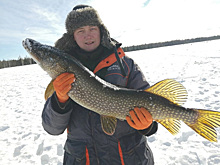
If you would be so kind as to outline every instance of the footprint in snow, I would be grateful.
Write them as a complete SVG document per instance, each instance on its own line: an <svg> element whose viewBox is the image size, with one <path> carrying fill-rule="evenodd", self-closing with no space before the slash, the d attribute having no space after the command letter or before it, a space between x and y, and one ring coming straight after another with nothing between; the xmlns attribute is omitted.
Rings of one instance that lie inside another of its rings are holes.
<svg viewBox="0 0 220 165"><path fill-rule="evenodd" d="M21 153L22 148L26 147L24 146L26 145L22 145L17 147L14 149L13 157L14 156L15 157L20 155Z"/></svg>
<svg viewBox="0 0 220 165"><path fill-rule="evenodd" d="M42 143L38 145L38 149L37 150L36 155L41 155L43 153L44 141L42 141Z"/></svg>

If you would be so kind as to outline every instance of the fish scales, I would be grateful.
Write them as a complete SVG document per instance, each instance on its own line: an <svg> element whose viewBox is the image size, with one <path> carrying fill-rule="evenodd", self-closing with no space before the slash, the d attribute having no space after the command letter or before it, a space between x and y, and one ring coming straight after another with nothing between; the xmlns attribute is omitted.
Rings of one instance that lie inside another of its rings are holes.
<svg viewBox="0 0 220 165"><path fill-rule="evenodd" d="M128 115L130 110L132 110L136 107L143 107L151 113L153 119L157 121L170 131L173 134L178 133L180 126L180 121L182 121L203 137L208 140L216 142L217 140L217 134L215 128L220 126L220 112L188 108L183 107L182 105L186 100L187 93L185 89L181 84L174 80L169 79L161 81L144 91L142 90L135 90L120 88L105 81L96 76L76 59L72 56L51 46L43 45L40 43L31 39L27 39L22 42L24 47L38 64L49 74L52 79L54 79L62 73L67 72L75 73L76 80L72 85L72 87L68 94L72 100L84 107L101 115L100 118L103 130L107 134L112 135L115 131L117 124L117 119L125 120ZM45 94L47 99L54 91L52 84L50 83L47 88Z"/></svg>
<svg viewBox="0 0 220 165"><path fill-rule="evenodd" d="M155 95L143 91L129 90L124 89L116 90L114 88L110 88L100 83L97 83L94 79L87 81L91 83L85 83L83 89L78 87L80 86L75 82L73 85L73 87L69 93L69 96L78 103L85 106L85 107L94 111L100 114L109 116L113 116L119 119L125 120L126 116L129 115L129 110L131 110L135 107L144 107L149 110L153 117L153 118L157 119L174 118L179 118L183 116L178 115L177 110L172 110L179 108L183 111L183 108L175 105L170 102L166 99L162 98L159 99L160 96ZM159 109L161 113L157 113ZM77 74L76 75L76 79L78 79ZM150 98L154 98L151 101ZM161 104L163 101L164 105ZM92 79L92 77L89 78ZM186 115L186 113L183 114Z"/></svg>

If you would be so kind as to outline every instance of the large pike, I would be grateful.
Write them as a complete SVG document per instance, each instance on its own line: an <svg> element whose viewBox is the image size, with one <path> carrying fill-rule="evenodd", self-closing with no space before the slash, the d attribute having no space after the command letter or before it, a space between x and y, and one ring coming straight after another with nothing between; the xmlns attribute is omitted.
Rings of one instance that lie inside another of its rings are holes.
<svg viewBox="0 0 220 165"><path fill-rule="evenodd" d="M169 79L161 81L144 91L138 90L132 90L118 87L104 81L96 76L76 59L72 56L51 46L44 45L31 39L27 39L22 42L24 47L33 58L50 76L53 80L62 73L69 72L75 74L76 80L72 85L72 87L68 94L72 100L86 108L101 115L101 123L104 132L110 135L114 134L117 123L117 119L125 120L126 116L129 115L129 111L137 107L144 107L150 112L154 120L155 120L161 124L173 134L179 133L180 125L180 121L182 121L203 137L210 141L217 142L217 134L215 128L220 126L220 112L182 107L182 104L186 101L187 93L185 89L181 84L174 80ZM50 83L46 91L46 94L53 89Z"/></svg>

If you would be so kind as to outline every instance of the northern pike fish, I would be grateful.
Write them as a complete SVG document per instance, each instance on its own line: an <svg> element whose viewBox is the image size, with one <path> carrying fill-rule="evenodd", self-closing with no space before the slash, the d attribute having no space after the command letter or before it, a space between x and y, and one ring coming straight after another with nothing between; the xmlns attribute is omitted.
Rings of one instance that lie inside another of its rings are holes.
<svg viewBox="0 0 220 165"><path fill-rule="evenodd" d="M117 87L99 78L72 56L54 47L48 45L44 45L31 39L25 39L23 42L23 46L36 62L40 65L42 69L46 71L53 80L62 73L67 72L75 74L76 80L72 85L72 87L68 94L71 99L82 106L99 114L103 131L109 135L113 135L117 124L117 119L126 120L126 116L129 115L129 111L134 109L136 107L144 107L151 114L153 119L163 125L170 133L175 134L179 132L181 120L200 135L210 141L217 142L217 134L215 128L220 127L220 112L210 110L206 110L191 108L186 108L182 106L187 98L187 90L179 83L172 79L167 79L157 83L146 90L135 90ZM54 91L52 84L51 82L47 88L45 94L47 99Z"/></svg>

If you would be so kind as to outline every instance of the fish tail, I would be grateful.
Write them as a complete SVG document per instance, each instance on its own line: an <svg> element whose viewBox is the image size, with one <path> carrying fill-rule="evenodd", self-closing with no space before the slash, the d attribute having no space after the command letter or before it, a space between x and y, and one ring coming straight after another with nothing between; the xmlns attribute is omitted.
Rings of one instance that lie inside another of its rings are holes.
<svg viewBox="0 0 220 165"><path fill-rule="evenodd" d="M220 127L220 112L207 110L195 109L189 109L187 110L192 110L197 112L198 116L198 117L194 123L189 123L185 122L185 124L186 124L196 132L203 137L208 140L212 142L217 142L217 134L215 128Z"/></svg>

